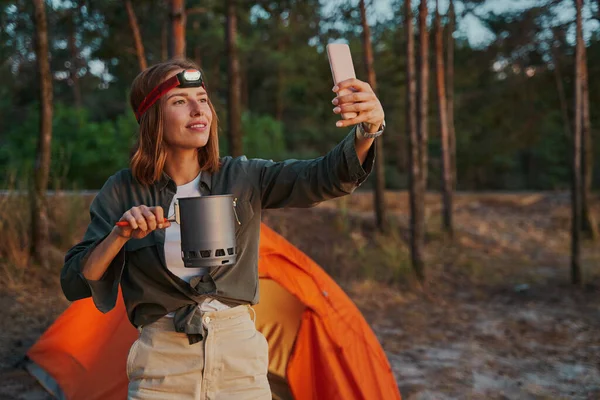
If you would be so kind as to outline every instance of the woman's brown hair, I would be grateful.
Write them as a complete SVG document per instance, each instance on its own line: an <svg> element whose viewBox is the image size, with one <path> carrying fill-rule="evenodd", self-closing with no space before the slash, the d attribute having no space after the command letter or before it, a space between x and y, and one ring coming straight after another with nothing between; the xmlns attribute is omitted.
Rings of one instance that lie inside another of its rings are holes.
<svg viewBox="0 0 600 400"><path fill-rule="evenodd" d="M134 147L130 165L134 177L143 184L149 185L161 179L167 156L163 141L163 129L162 102L157 100L140 118L138 139ZM147 94L166 79L172 71L187 69L200 69L194 62L184 59L177 59L164 62L154 65L141 72L134 80L132 84L130 98L130 105L135 112ZM206 145L198 149L198 158L201 170L213 173L219 170L218 118L209 97L208 103L212 113L212 121L209 132L209 138Z"/></svg>

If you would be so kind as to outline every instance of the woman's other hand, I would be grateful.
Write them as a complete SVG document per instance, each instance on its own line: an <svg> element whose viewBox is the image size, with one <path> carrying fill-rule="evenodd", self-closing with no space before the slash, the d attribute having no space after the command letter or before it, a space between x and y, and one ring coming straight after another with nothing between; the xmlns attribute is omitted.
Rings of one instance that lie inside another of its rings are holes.
<svg viewBox="0 0 600 400"><path fill-rule="evenodd" d="M159 206L155 207L150 207L144 205L133 207L125 212L119 221L126 221L130 224L127 226L116 226L112 229L120 236L128 239L132 238L139 239L143 238L156 229L161 229L169 227L171 225L169 221L164 218L163 208Z"/></svg>
<svg viewBox="0 0 600 400"><path fill-rule="evenodd" d="M354 112L358 114L355 118L337 121L336 127L346 127L362 123L366 132L371 133L377 132L384 121L385 115L381 104L370 85L360 80L354 78L339 82L332 90L337 94L341 90L346 89L350 89L354 91L353 93L335 97L332 102L335 107L332 111L337 114L350 112Z"/></svg>

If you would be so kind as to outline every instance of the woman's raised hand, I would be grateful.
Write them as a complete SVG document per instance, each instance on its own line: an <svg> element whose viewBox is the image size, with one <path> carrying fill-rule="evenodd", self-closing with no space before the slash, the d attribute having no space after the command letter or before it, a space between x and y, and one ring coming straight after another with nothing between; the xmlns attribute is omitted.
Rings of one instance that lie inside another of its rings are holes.
<svg viewBox="0 0 600 400"><path fill-rule="evenodd" d="M164 216L163 208L159 206L155 207L150 207L143 205L139 206L133 207L131 209L125 212L117 224L113 229L118 235L127 239L132 238L139 239L143 238L156 229L163 229L169 227L171 224Z"/></svg>
<svg viewBox="0 0 600 400"><path fill-rule="evenodd" d="M359 114L356 117L349 119L337 121L336 126L341 127L347 127L360 123L364 123L366 132L376 132L384 121L385 115L381 104L370 85L358 79L352 78L338 83L332 90L337 94L340 90L347 89L353 90L353 93L335 97L332 102L335 106L333 112L337 114L352 112Z"/></svg>

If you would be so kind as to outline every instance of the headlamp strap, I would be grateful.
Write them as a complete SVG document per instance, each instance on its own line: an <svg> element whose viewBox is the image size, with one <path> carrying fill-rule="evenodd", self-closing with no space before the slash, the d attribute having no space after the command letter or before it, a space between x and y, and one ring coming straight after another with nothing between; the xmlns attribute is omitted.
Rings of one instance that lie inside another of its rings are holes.
<svg viewBox="0 0 600 400"><path fill-rule="evenodd" d="M174 88L179 86L186 87L205 87L201 74L198 80L199 81L191 82L185 80L185 75L186 71L183 71L175 75L160 84L151 91L143 100L135 114L139 124L142 115L158 100L169 91Z"/></svg>

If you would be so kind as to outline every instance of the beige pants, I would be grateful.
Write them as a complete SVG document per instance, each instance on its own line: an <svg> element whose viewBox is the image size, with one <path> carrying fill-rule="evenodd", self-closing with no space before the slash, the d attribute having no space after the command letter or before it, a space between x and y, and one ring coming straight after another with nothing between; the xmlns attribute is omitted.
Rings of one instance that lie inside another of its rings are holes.
<svg viewBox="0 0 600 400"><path fill-rule="evenodd" d="M256 328L252 318L253 310L248 306L239 306L227 310L204 313L202 317L206 334L203 341L190 345L187 336L182 333L175 332L171 318L163 318L156 322L142 328L139 339L131 346L127 361L127 374L129 379L128 398L133 400L168 399L186 400L265 399L271 400L271 392L267 378L268 362L268 345L266 339Z"/></svg>

